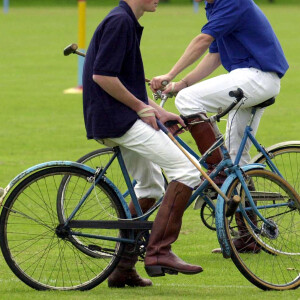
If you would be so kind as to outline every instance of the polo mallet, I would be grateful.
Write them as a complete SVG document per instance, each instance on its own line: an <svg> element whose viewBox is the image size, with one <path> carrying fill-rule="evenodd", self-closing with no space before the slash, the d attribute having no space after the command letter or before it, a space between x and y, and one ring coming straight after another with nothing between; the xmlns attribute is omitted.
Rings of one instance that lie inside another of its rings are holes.
<svg viewBox="0 0 300 300"><path fill-rule="evenodd" d="M237 208L241 201L241 200L240 196L236 195L234 195L232 199L229 199L221 190L215 183L201 168L191 157L189 153L184 149L174 137L162 123L158 120L157 119L157 123L159 127L173 142L183 153L189 160L199 171L204 178L206 179L219 195L223 196L222 197L226 202L228 206L227 210L226 211L226 217L232 216L235 212Z"/></svg>
<svg viewBox="0 0 300 300"><path fill-rule="evenodd" d="M65 48L63 53L64 53L65 56L69 56L71 54L76 54L83 57L87 56L85 55L86 54L77 50L78 49L78 45L74 43L72 44L71 44Z"/></svg>
<svg viewBox="0 0 300 300"><path fill-rule="evenodd" d="M78 49L78 45L75 43L69 45L64 49L63 54L64 52L64 56L69 56L71 54L76 54L83 57L86 57L86 54L77 50ZM145 82L148 83L151 81L149 79L145 79Z"/></svg>
<svg viewBox="0 0 300 300"><path fill-rule="evenodd" d="M226 212L226 217L233 215L237 208L241 200L239 196L235 195L231 200L227 197L213 181L201 168L198 164L195 163L188 153L177 141L174 137L161 122L157 120L158 125L160 128L175 144L192 163L200 172L204 178L208 180L212 187L216 190L218 194L220 194L227 203L228 204L228 208ZM74 43L67 46L64 50L64 55L67 56L71 54L76 54L85 57L85 53L83 53L77 50L78 49L78 45ZM165 86L169 83L167 81L163 81L161 85ZM149 78L144 80L149 83L150 82Z"/></svg>

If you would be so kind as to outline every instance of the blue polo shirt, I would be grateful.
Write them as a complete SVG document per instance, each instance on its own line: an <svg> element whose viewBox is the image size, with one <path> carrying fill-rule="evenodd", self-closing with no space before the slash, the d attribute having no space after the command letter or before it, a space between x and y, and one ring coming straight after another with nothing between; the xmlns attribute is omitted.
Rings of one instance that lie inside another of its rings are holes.
<svg viewBox="0 0 300 300"><path fill-rule="evenodd" d="M92 79L93 74L118 77L125 87L140 100L148 104L148 100L145 83L145 78L143 64L140 49L140 42L143 29L138 22L131 9L126 2L120 1L119 6L113 9L98 26L92 38L86 54L83 73L83 107L85 124L88 138L98 138L119 137L128 131L138 118L137 113L122 103L113 98L107 93L97 84Z"/></svg>
<svg viewBox="0 0 300 300"><path fill-rule="evenodd" d="M257 5L251 0L216 0L211 4L206 2L206 12L208 23L202 29L202 33L208 34L214 37L215 41L211 45L209 51L213 53L219 52L222 64L228 72L238 68L248 68L253 67L263 71L276 72L281 79L289 67L279 42L269 22L266 17Z"/></svg>

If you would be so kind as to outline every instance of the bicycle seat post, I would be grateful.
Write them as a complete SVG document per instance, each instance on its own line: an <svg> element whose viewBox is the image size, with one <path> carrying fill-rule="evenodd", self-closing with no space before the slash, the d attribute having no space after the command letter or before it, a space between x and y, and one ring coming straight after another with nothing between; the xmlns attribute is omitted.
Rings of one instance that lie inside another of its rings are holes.
<svg viewBox="0 0 300 300"><path fill-rule="evenodd" d="M252 107L251 114L251 116L247 125L247 126L253 128L251 127L254 120L254 119L257 109L256 107Z"/></svg>

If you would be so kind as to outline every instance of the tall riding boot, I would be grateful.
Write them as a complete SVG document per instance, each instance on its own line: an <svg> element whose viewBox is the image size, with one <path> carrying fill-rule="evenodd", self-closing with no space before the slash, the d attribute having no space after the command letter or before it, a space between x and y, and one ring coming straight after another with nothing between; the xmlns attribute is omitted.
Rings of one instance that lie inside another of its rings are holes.
<svg viewBox="0 0 300 300"><path fill-rule="evenodd" d="M215 134L212 125L208 122L201 122L201 117L198 119L188 119L189 125L189 130L197 145L199 152L203 155L216 141ZM208 174L212 172L216 165L220 163L223 157L220 148L217 148L211 155L207 157L206 162L208 166ZM226 178L226 173L219 173L214 179L215 183L220 186L222 185ZM196 124L191 124L194 122L200 122ZM203 113L201 114L206 117L208 117Z"/></svg>
<svg viewBox="0 0 300 300"><path fill-rule="evenodd" d="M199 266L188 264L175 255L171 250L171 244L177 240L181 227L183 214L189 199L193 191L187 186L179 182L173 181L168 186L167 190L152 227L149 242L147 248L145 260L145 268L149 276L163 276L167 273L172 274L177 274L178 272L186 274L195 274L203 271L203 269Z"/></svg>
<svg viewBox="0 0 300 300"><path fill-rule="evenodd" d="M245 223L242 213L238 212L235 213L235 218L238 230L239 237L233 240L236 250L240 253L259 253L261 249L260 245L258 244L249 231ZM252 211L248 211L247 214L252 223L256 226L257 226L257 218L256 214ZM255 187L253 183L251 181L248 187L250 191L254 191ZM213 250L212 249L212 253L219 253L221 252L221 248L217 248ZM247 199L245 202L245 207L250 207L250 203Z"/></svg>
<svg viewBox="0 0 300 300"><path fill-rule="evenodd" d="M235 246L239 253L256 253L260 252L261 248L260 246L253 237L247 228L242 213L238 212L239 213L235 213L235 217L239 235L239 238L235 239L233 242ZM248 212L247 213L247 214L252 223L256 226L257 224L257 218L256 214L252 211ZM246 201L246 207L250 207L250 202Z"/></svg>
<svg viewBox="0 0 300 300"><path fill-rule="evenodd" d="M148 279L144 279L140 277L135 268L135 264L137 263L138 259L138 255L129 253L132 249L132 245L126 245L124 253L117 266L108 278L108 286L112 288L115 287L121 288L127 285L132 287L136 286L143 287L150 286L152 285L152 281ZM143 213L147 212L155 203L155 199L151 198L142 198L138 200L141 207ZM129 209L133 217L137 214L136 213L132 200L129 204Z"/></svg>

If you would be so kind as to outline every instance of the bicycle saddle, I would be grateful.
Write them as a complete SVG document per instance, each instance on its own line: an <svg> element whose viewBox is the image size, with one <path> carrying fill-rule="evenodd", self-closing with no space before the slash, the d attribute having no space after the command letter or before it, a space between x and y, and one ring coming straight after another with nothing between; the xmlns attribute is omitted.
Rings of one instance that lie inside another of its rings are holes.
<svg viewBox="0 0 300 300"><path fill-rule="evenodd" d="M263 108L271 105L275 103L275 97L273 97L265 101L254 106L252 107L257 108Z"/></svg>

